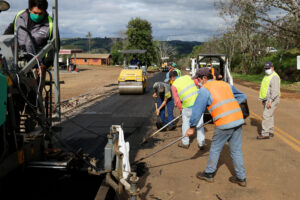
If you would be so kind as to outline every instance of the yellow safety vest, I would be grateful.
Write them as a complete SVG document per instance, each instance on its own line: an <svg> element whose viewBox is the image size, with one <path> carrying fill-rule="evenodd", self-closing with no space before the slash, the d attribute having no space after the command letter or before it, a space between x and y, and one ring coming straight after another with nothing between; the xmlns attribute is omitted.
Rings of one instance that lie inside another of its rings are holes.
<svg viewBox="0 0 300 200"><path fill-rule="evenodd" d="M264 77L261 83L260 91L259 96L260 99L265 99L267 97L267 93L269 88L270 82L273 76L278 76L280 80L280 78L279 75L275 72L274 71L271 75L267 76Z"/></svg>
<svg viewBox="0 0 300 200"><path fill-rule="evenodd" d="M182 107L185 108L187 108L193 106L196 99L198 95L198 90L193 80L189 75L185 75L178 78L174 81L173 85L177 90L178 95L182 103Z"/></svg>

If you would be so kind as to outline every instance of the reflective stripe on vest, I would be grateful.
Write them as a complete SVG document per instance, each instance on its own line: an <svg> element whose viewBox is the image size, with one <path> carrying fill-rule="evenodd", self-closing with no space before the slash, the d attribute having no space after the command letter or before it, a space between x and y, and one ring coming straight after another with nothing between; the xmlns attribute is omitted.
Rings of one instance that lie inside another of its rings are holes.
<svg viewBox="0 0 300 200"><path fill-rule="evenodd" d="M49 31L49 41L51 39L52 35L53 26L53 22L52 17L48 15L49 29L50 33Z"/></svg>
<svg viewBox="0 0 300 200"><path fill-rule="evenodd" d="M27 10L23 10L19 12L18 12L15 18L14 23L14 31L16 31L17 27L16 28L16 23L17 19L19 16L20 15Z"/></svg>
<svg viewBox="0 0 300 200"><path fill-rule="evenodd" d="M198 94L198 90L193 80L190 76L186 75L176 79L173 84L173 86L177 89L178 95L182 103L182 107L185 108L193 106Z"/></svg>
<svg viewBox="0 0 300 200"><path fill-rule="evenodd" d="M223 81L209 81L202 86L208 89L208 90L212 96L213 101L212 103L208 108L209 111L214 121L215 126L220 126L225 125L243 118L243 115L240 107L236 99L235 99L231 89L229 85Z"/></svg>
<svg viewBox="0 0 300 200"><path fill-rule="evenodd" d="M259 96L260 99L265 99L267 97L267 93L269 88L270 82L273 77L274 76L278 76L280 80L280 78L279 75L275 72L274 71L271 75L267 76L264 77L261 83L260 91Z"/></svg>

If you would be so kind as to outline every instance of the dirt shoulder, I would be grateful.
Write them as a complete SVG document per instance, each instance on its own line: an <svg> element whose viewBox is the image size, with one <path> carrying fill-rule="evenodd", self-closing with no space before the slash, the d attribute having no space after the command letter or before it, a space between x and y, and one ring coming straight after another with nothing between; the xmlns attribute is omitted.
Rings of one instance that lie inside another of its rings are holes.
<svg viewBox="0 0 300 200"><path fill-rule="evenodd" d="M61 85L61 99L62 101L80 96L85 94L92 93L105 93L113 88L117 87L118 79L119 74L122 69L121 67L111 66L78 66L78 72L72 72L60 71L60 80L66 82Z"/></svg>

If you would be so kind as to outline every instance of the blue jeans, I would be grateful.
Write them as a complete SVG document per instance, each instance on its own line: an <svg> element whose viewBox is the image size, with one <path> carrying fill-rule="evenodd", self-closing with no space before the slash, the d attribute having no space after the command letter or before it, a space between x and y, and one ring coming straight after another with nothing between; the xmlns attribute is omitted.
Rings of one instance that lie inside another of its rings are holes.
<svg viewBox="0 0 300 200"><path fill-rule="evenodd" d="M205 172L209 173L213 173L216 171L219 158L219 157L224 145L225 145L226 141L228 141L231 155L237 178L242 179L246 178L246 177L242 152L242 126L239 126L234 128L223 130L216 128L215 129L215 130L210 149L209 158Z"/></svg>
<svg viewBox="0 0 300 200"><path fill-rule="evenodd" d="M183 108L182 113L182 135L183 137L186 133L186 132L190 127L190 123L189 123L192 113L192 108ZM196 127L197 137L197 142L199 146L204 146L205 144L205 138L204 131L204 127L200 128L201 125L203 125L203 116L202 114L201 118L198 123ZM182 140L182 144L187 145L189 145L189 137L184 137Z"/></svg>
<svg viewBox="0 0 300 200"><path fill-rule="evenodd" d="M162 121L163 126L164 125L171 121L174 119L173 111L174 107L174 102L173 98L169 98L167 101L167 103L165 107L163 107L160 111L160 117ZM158 96L158 106L159 108L163 101L163 99L160 99L162 98ZM168 122L166 120L165 114L166 106L167 108L168 118ZM172 123L168 126L174 125L174 123Z"/></svg>

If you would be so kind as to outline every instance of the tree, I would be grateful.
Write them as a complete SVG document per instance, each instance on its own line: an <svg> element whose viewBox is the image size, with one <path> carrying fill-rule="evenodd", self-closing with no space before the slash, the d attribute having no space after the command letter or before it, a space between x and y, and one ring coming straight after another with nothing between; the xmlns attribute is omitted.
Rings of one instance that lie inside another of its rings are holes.
<svg viewBox="0 0 300 200"><path fill-rule="evenodd" d="M86 36L88 39L88 44L89 48L87 49L89 49L89 53L90 53L91 41L92 36L91 32L88 32Z"/></svg>
<svg viewBox="0 0 300 200"><path fill-rule="evenodd" d="M146 20L136 17L138 18L132 19L128 22L127 29L126 33L128 41L128 45L127 49L138 49L147 50L146 54L137 55L137 57L140 61L142 63L149 65L154 62L156 61L152 33L152 27L150 23Z"/></svg>
<svg viewBox="0 0 300 200"><path fill-rule="evenodd" d="M177 53L176 48L170 45L166 42L162 41L155 41L155 45L154 45L156 48L157 55L157 59L160 63L158 64L161 65L161 58L166 57L167 57L171 60L173 60L175 56Z"/></svg>

